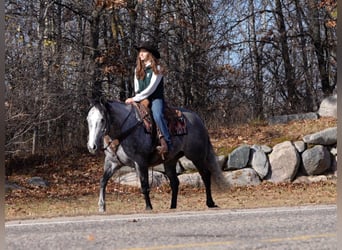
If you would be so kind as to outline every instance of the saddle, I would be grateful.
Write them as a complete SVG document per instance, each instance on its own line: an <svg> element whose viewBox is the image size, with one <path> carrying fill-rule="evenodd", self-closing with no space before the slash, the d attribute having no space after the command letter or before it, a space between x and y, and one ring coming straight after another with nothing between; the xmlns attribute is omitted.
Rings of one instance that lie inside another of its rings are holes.
<svg viewBox="0 0 342 250"><path fill-rule="evenodd" d="M178 109L174 107L170 107L170 106L166 104L165 107L164 115L169 131L170 135L175 136L179 136L187 134L187 128L186 121L184 117L184 114ZM145 99L139 103L135 103L139 114L143 122L145 130L146 133L153 134L153 132L155 124L152 115L151 110L149 107L149 103L147 99Z"/></svg>

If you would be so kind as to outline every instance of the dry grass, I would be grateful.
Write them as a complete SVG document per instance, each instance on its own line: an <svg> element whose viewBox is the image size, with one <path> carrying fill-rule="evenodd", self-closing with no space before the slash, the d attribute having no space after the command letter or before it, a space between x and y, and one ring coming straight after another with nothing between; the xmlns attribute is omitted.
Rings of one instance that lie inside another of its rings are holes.
<svg viewBox="0 0 342 250"><path fill-rule="evenodd" d="M294 206L314 204L336 204L336 181L327 181L309 184L278 184L264 183L259 186L235 188L225 193L213 193L214 201L219 205L220 209L232 209L283 206ZM97 201L98 197L95 193L83 196L75 197L70 197L63 199L55 197L40 199L36 198L18 199L15 202L7 203L5 208L6 220L34 218L48 217L69 216L89 215L98 214ZM106 214L131 214L144 212L144 202L142 194L136 189L132 189L128 192L123 192L113 191L110 187L106 198L107 204L107 210ZM178 207L175 211L199 211L208 209L205 204L205 191L202 189L186 187L182 186L179 193L178 203ZM153 213L174 211L169 209L171 193L168 187L160 189L155 188L151 190L151 200L154 207Z"/></svg>
<svg viewBox="0 0 342 250"><path fill-rule="evenodd" d="M223 127L219 129L209 131L211 139L217 154L227 154L239 145L244 144L252 145L255 144L264 144L272 147L276 144L288 140L292 141L301 140L306 134L314 133L329 127L337 126L337 120L334 118L321 118L317 120L312 120L294 121L286 124L268 125L261 123L253 123L240 125L229 128Z"/></svg>
<svg viewBox="0 0 342 250"><path fill-rule="evenodd" d="M99 185L99 180L102 174L103 157L93 157L88 154L78 156L73 155L59 159L23 166L17 166L9 180L23 186L23 190L14 190L6 193L5 202L5 210L6 220L46 217L85 215L97 214L97 204ZM217 204L223 209L302 205L311 204L331 204L336 203L336 180L309 184L278 184L264 183L260 185L251 187L235 188L225 193L214 193L213 197ZM336 126L336 119L325 118L320 120L292 122L288 124L269 126L262 124L250 124L210 131L211 139L217 154L226 154L241 144L265 144L271 146L285 140L299 140L306 134L316 132L325 128ZM114 183L112 178L107 187L107 214L116 214L139 213L144 212L144 200L138 189ZM181 186L178 201L178 207L176 211L203 210L207 209L205 205L205 189ZM168 212L170 203L170 190L167 186L151 189L151 200L154 207L153 213ZM40 176L50 182L49 188L39 188L30 186L26 181L32 176Z"/></svg>

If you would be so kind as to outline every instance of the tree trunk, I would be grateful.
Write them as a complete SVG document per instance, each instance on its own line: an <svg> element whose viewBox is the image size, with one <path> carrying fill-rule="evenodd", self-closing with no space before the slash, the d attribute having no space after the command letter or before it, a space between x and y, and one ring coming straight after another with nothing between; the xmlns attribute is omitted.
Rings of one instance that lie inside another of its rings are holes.
<svg viewBox="0 0 342 250"><path fill-rule="evenodd" d="M318 63L318 66L321 80L322 90L325 96L328 96L332 94L335 87L334 85L330 86L330 80L329 76L328 67L327 65L329 65L327 57L325 54L324 42L322 41L321 32L322 32L321 28L319 11L318 7L318 3L319 1L312 0L310 3L310 8L311 14L310 14L312 21L310 26L313 42Z"/></svg>
<svg viewBox="0 0 342 250"><path fill-rule="evenodd" d="M281 54L284 63L285 77L285 84L287 92L287 104L290 112L296 111L300 104L297 94L296 86L294 78L294 71L293 67L291 63L288 43L288 39L286 29L284 16L282 11L281 0L276 0L276 14L277 24L280 35Z"/></svg>
<svg viewBox="0 0 342 250"><path fill-rule="evenodd" d="M310 70L308 64L308 57L306 49L307 43L306 45L305 33L303 25L302 9L300 5L299 0L295 0L296 10L297 20L300 33L300 46L302 57L303 67L303 71L305 90L305 102L304 104L306 113L307 112L312 111L313 107L317 106L314 102L313 93L313 89L311 81L308 79L311 79L309 74Z"/></svg>
<svg viewBox="0 0 342 250"><path fill-rule="evenodd" d="M101 69L99 64L97 60L100 55L99 46L99 38L100 26L99 28L101 13L101 9L99 10L94 10L92 14L92 19L90 23L91 27L90 29L92 42L92 48L91 46L92 52L93 74L92 98L97 99L101 97L103 92L102 87Z"/></svg>
<svg viewBox="0 0 342 250"><path fill-rule="evenodd" d="M263 97L264 91L262 78L261 61L261 56L258 50L259 50L257 43L256 28L255 24L254 1L255 0L249 0L249 11L251 16L250 19L251 32L250 37L252 54L251 52L251 58L252 68L253 66L252 75L253 73L252 79L254 83L254 101L253 110L254 108L253 115L254 117L263 118Z"/></svg>

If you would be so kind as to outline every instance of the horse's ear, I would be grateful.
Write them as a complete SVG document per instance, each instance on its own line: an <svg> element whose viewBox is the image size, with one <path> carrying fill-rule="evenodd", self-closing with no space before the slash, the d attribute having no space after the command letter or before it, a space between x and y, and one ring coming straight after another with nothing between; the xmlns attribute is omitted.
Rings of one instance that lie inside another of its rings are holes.
<svg viewBox="0 0 342 250"><path fill-rule="evenodd" d="M106 98L103 96L102 95L99 99L100 104L104 106L106 106L107 102Z"/></svg>
<svg viewBox="0 0 342 250"><path fill-rule="evenodd" d="M92 98L87 97L88 102L90 106L94 106L96 104L96 100Z"/></svg>

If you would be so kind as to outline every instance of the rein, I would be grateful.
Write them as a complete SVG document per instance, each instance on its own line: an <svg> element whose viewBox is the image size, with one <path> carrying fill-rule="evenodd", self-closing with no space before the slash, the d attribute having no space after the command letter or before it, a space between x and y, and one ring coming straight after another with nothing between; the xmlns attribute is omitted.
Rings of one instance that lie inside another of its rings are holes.
<svg viewBox="0 0 342 250"><path fill-rule="evenodd" d="M117 140L118 142L118 144L116 146L118 145L134 131L141 125L143 124L143 118L136 123L136 124L120 134L112 139L108 144L107 146L102 149L105 151L111 145L113 141ZM127 121L129 117L130 117L134 110L133 107L132 108L127 116L123 122L120 127L120 131L121 129ZM106 129L106 135L110 129L107 128L110 128L110 123L109 125ZM109 120L111 119L106 118Z"/></svg>

